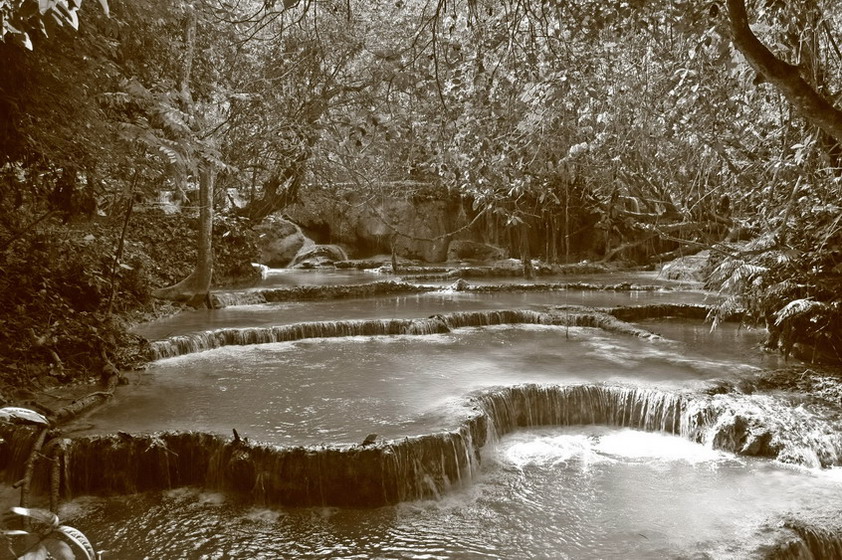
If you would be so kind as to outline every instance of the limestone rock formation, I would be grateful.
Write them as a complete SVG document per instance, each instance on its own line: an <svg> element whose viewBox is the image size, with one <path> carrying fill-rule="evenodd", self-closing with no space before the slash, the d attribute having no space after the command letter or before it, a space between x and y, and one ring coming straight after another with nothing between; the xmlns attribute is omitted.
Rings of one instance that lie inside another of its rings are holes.
<svg viewBox="0 0 842 560"><path fill-rule="evenodd" d="M303 248L315 246L313 242L306 237L299 226L285 218L275 214L268 217L256 228L259 235L259 246L261 263L272 268L282 268L290 264Z"/></svg>
<svg viewBox="0 0 842 560"><path fill-rule="evenodd" d="M348 260L348 256L342 247L335 245L314 245L310 246L306 244L294 258L289 266L296 268L314 268L322 266L330 266L339 261L344 261Z"/></svg>
<svg viewBox="0 0 842 560"><path fill-rule="evenodd" d="M397 256L427 262L442 262L445 258L449 239L448 234L456 230L464 223L458 211L458 203L444 200L385 197L372 199L350 189L343 194L332 192L322 194L314 188L306 198L284 210L318 243L337 243L352 249L352 258L365 258L380 254L391 254L393 245Z"/></svg>

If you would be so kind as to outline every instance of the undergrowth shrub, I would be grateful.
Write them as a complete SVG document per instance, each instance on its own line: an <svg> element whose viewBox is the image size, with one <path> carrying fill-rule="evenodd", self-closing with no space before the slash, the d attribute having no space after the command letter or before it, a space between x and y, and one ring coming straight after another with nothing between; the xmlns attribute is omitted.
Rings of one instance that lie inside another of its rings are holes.
<svg viewBox="0 0 842 560"><path fill-rule="evenodd" d="M156 303L150 296L152 289L177 282L191 272L195 261L197 220L156 212L136 212L132 217L119 263L115 259L123 220L114 219L64 225L57 222L44 222L32 231L11 240L0 253L0 364L3 380L8 384L27 386L46 376L65 382L98 374L106 358L121 368L133 367L144 359L143 341L128 331L131 321L154 311ZM221 216L214 224L215 284L253 280L257 274L250 265L256 254L254 237L243 220Z"/></svg>
<svg viewBox="0 0 842 560"><path fill-rule="evenodd" d="M780 349L786 356L795 351L805 360L842 363L842 208L836 205L812 204L793 214L786 228L779 225L774 231L744 244L721 244L709 272L707 285L725 296L714 312L714 320L740 312L748 319L765 326L769 333L766 346L771 349Z"/></svg>

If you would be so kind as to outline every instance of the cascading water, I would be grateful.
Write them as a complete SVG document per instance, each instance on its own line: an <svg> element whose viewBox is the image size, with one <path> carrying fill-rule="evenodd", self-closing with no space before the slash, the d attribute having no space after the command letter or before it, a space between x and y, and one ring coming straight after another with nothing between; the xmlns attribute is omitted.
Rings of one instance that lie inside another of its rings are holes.
<svg viewBox="0 0 842 560"><path fill-rule="evenodd" d="M612 332L620 332L645 338L657 338L657 335L619 320L609 313L565 308L546 312L531 310L512 310L461 312L437 315L421 319L389 319L325 321L268 327L227 328L175 336L151 343L152 358L158 360L234 345L240 346L292 341L313 338L331 338L357 336L424 335L444 333L459 328L511 324L536 324L599 327ZM689 309L706 311L702 307L690 306L670 306L685 312Z"/></svg>
<svg viewBox="0 0 842 560"><path fill-rule="evenodd" d="M382 508L268 508L255 496L243 501L229 493L185 489L104 499L85 498L68 503L61 515L86 528L89 536L123 560L147 558L306 558L311 559L396 558L565 558L586 559L609 558L833 558L803 551L833 550L833 534L818 528L781 523L793 504L828 510L836 500L840 482L819 473L806 476L797 470L781 469L766 461L739 459L672 436L603 428L521 430L501 440L485 452L481 472L472 485L462 485L433 500L408 502Z"/></svg>
<svg viewBox="0 0 842 560"><path fill-rule="evenodd" d="M559 558L688 557L700 551L712 558L761 557L806 558L835 553L837 533L805 523L779 524L789 502L829 507L840 487L838 478L804 469L839 465L842 454L837 409L825 402L804 402L773 391L712 390L710 381L726 372L748 380L760 372L759 363L743 363L745 347L702 349L654 337L661 323L629 324L644 317L626 309L587 310L545 303L543 308L433 312L423 317L363 318L249 327L223 325L214 331L179 335L157 343L161 356L215 350L159 362L112 405L83 419L94 427L72 426L64 454L66 494L129 494L164 489L165 495L147 494L130 507L124 502L74 500L76 526L88 526L123 558L163 557L440 558ZM704 306L672 306L652 314L700 317ZM2 458L14 445L20 456L31 443L3 435ZM253 504L315 506L304 510L253 510L240 501ZM672 517L696 529L658 528ZM664 479L689 480L691 485L669 490ZM256 441L231 438L231 427ZM378 433L373 444L360 444L368 432ZM646 495L622 498L635 488L646 489ZM152 433L156 429L183 427L189 431ZM191 520L177 521L180 510L193 512ZM172 489L202 487L205 495ZM746 494L732 505L728 492ZM131 423L146 415L149 428ZM218 534L220 525L232 527L232 534ZM143 531L162 536L164 543L148 538ZM8 483L20 475L6 469ZM231 417L221 410L231 401ZM164 402L172 395L173 411Z"/></svg>
<svg viewBox="0 0 842 560"><path fill-rule="evenodd" d="M795 410L788 415L785 407L748 420L751 407L740 399L726 401L716 396L607 385L544 385L528 384L481 391L467 400L463 419L446 431L404 437L370 445L282 447L248 443L196 432L85 437L69 441L65 454L71 467L68 489L74 493L131 493L146 490L193 486L243 493L265 503L301 506L376 506L437 497L472 480L481 452L487 441L496 441L518 429L542 426L611 426L681 435L687 439L739 454L772 457L817 467L814 457L826 466L838 465L842 450L842 436L811 439L801 429L793 442L791 431ZM820 434L829 432L834 425L811 418L811 430Z"/></svg>

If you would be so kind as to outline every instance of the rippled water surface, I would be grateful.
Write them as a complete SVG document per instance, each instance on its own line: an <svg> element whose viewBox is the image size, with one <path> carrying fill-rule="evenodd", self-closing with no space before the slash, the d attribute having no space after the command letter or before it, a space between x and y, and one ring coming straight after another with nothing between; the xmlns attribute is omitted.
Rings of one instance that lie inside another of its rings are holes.
<svg viewBox="0 0 842 560"><path fill-rule="evenodd" d="M191 489L119 498L79 498L63 508L65 521L82 529L114 560L187 558L205 560L268 558L347 559L560 559L761 558L763 547L790 536L780 521L793 512L801 518L840 511L841 471L789 467L773 461L741 458L672 436L596 426L523 430L484 447L482 466L471 484L433 500L367 510L328 508L286 509L241 503L223 495ZM388 439L452 427L464 413L465 395L482 388L520 383L606 383L680 391L703 391L713 380L741 378L782 364L778 357L758 351L763 333L726 325L712 332L700 322L660 318L639 323L667 340L649 341L593 329L527 325L458 329L450 333L424 336L354 337L224 348L156 362L146 371L132 375L132 386L120 388L111 403L73 426L82 433L195 429L229 435L234 427L243 437L281 444L358 443L371 432ZM705 302L702 292L567 292L479 294L437 292L413 296L248 306L183 314L145 327L143 333L152 338L223 327L261 326L323 320L423 317L437 313L575 304L594 306ZM772 415L788 404L773 394L762 396ZM278 276L266 283L295 285L304 275ZM348 273L357 281L370 273Z"/></svg>
<svg viewBox="0 0 842 560"><path fill-rule="evenodd" d="M453 410L469 392L485 387L526 382L548 383L611 382L693 387L725 373L736 377L757 371L761 355L751 349L756 340L729 326L715 333L712 342L700 348L693 338L694 331L708 332L704 325L662 321L650 327L675 331L689 340L651 342L590 328L571 328L531 325L468 328L441 335L319 339L241 347L229 347L157 362L135 377L133 385L119 389L116 398L84 420L95 433L193 429L229 435L232 429L255 440L286 444L357 443L373 432L387 438L418 434L454 426L459 417Z"/></svg>
<svg viewBox="0 0 842 560"><path fill-rule="evenodd" d="M77 500L64 510L65 519L86 530L99 547L112 551L107 557L128 560L146 558L232 559L259 558L360 559L557 559L760 558L760 547L783 537L779 517L790 512L835 508L842 481L838 472L798 470L758 460L739 459L672 436L595 427L524 431L508 437L487 452L480 478L469 488L435 500L369 510L346 510L333 508L271 509L234 503L221 495L188 490L123 498Z"/></svg>

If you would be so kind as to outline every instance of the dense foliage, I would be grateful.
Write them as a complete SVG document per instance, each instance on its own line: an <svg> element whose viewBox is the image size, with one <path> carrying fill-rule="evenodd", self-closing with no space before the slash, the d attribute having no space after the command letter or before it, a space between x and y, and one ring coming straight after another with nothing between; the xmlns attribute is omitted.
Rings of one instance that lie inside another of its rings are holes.
<svg viewBox="0 0 842 560"><path fill-rule="evenodd" d="M32 363L86 369L124 345L112 315L150 306L149 293L190 273L197 257L190 217L168 220L131 212L122 244L124 219L134 204L158 200L164 191L190 208L198 186L216 185L214 247L218 283L248 274L253 252L247 225L308 196L308 190L354 192L372 207L384 197L457 200L461 233L502 246L511 256L568 262L584 258L649 264L714 246L710 284L728 294L721 313L743 310L770 327L770 343L785 350L809 342L811 355L840 355L841 191L839 139L797 106L775 77L735 48L733 15L743 2L641 1L402 0L385 4L338 0L296 2L138 1L38 3L29 0L3 5L0 62L0 236L2 242L4 362L23 379ZM842 87L842 20L832 0L798 2L748 1L748 13L759 40L835 112ZM393 236L413 236L402 224L383 221ZM244 207L225 210L231 197L247 201Z"/></svg>
<svg viewBox="0 0 842 560"><path fill-rule="evenodd" d="M130 222L121 258L115 259L122 225L103 219L66 226L52 221L35 232L11 241L0 254L0 362L6 382L27 386L45 374L62 381L99 375L106 359L123 368L138 365L146 359L143 342L127 330L134 321L155 316L160 305L150 295L152 287L173 282L188 272L195 261L196 220L177 215L169 216L158 211L136 212ZM254 234L237 218L218 218L215 230L217 283L226 284L253 278L254 272L250 264L256 258Z"/></svg>

